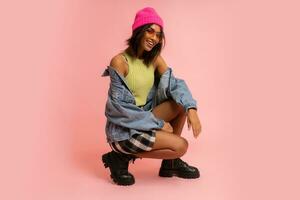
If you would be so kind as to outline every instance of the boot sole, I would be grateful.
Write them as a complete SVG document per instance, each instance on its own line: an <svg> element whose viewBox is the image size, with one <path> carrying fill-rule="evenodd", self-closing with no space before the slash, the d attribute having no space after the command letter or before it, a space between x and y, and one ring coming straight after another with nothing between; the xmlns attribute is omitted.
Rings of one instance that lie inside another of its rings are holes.
<svg viewBox="0 0 300 200"><path fill-rule="evenodd" d="M118 185L124 186L128 186L133 184L136 182L134 181L127 181L119 182L117 178L111 173L111 175L110 176L114 183L116 183ZM108 155L103 155L102 157L102 161L104 165L105 168L108 168L109 166L109 160Z"/></svg>
<svg viewBox="0 0 300 200"><path fill-rule="evenodd" d="M195 179L200 177L200 174L198 173L196 174L184 173L173 170L163 170L165 171L160 171L159 174L160 177L171 177L176 176L181 178L190 179Z"/></svg>

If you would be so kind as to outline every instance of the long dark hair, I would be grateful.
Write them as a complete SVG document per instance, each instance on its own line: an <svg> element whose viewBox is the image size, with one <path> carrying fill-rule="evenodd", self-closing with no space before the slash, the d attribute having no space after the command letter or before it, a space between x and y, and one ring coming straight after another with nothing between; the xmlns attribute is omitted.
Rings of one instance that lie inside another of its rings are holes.
<svg viewBox="0 0 300 200"><path fill-rule="evenodd" d="M139 46L142 38L143 38L144 35L146 30L154 24L146 24L146 25L139 27L133 31L133 32L130 38L126 40L128 47L125 51L127 53L131 56L136 57L137 57L138 49ZM161 30L161 35L160 42L153 47L151 51L147 52L148 51L144 51L141 57L143 59L144 65L145 63L148 67L153 62L160 53L162 49L165 45L165 36L163 30Z"/></svg>

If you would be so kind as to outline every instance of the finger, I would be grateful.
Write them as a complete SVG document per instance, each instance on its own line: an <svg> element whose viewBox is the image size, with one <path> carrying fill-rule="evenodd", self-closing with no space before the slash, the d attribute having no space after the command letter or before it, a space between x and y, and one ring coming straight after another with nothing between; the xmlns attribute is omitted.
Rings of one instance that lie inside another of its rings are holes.
<svg viewBox="0 0 300 200"><path fill-rule="evenodd" d="M197 138L199 136L200 130L199 128L201 127L197 125L197 124L193 126L193 130L195 138Z"/></svg>
<svg viewBox="0 0 300 200"><path fill-rule="evenodd" d="M196 139L199 135L199 130L196 129L194 135L194 136Z"/></svg>
<svg viewBox="0 0 300 200"><path fill-rule="evenodd" d="M199 135L202 130L202 128L200 124L199 125L199 129L198 127L199 131Z"/></svg>
<svg viewBox="0 0 300 200"><path fill-rule="evenodd" d="M194 132L194 138L197 138L198 136L197 132Z"/></svg>
<svg viewBox="0 0 300 200"><path fill-rule="evenodd" d="M193 135L196 137L197 136L195 127L192 125Z"/></svg>
<svg viewBox="0 0 300 200"><path fill-rule="evenodd" d="M198 132L198 134L199 136L202 130L200 125Z"/></svg>
<svg viewBox="0 0 300 200"><path fill-rule="evenodd" d="M173 128L169 122L168 127L168 129L172 132L173 132Z"/></svg>
<svg viewBox="0 0 300 200"><path fill-rule="evenodd" d="M197 138L198 136L198 134L196 133L194 133L194 138Z"/></svg>
<svg viewBox="0 0 300 200"><path fill-rule="evenodd" d="M197 130L196 131L197 138L200 134L200 130L199 129Z"/></svg>
<svg viewBox="0 0 300 200"><path fill-rule="evenodd" d="M167 127L166 132L172 133L173 132L169 127L168 129Z"/></svg>

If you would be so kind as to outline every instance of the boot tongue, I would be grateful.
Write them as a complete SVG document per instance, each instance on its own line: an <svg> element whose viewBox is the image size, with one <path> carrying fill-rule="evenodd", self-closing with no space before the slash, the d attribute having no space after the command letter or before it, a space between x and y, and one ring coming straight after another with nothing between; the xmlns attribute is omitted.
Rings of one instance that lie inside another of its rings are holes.
<svg viewBox="0 0 300 200"><path fill-rule="evenodd" d="M175 159L174 162L175 166L181 167L185 167L189 165L188 164L179 158Z"/></svg>

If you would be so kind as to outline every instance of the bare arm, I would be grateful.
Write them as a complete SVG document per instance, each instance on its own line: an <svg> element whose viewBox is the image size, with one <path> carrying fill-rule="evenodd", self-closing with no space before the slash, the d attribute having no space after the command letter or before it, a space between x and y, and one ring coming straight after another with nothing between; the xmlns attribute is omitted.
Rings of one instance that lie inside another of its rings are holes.
<svg viewBox="0 0 300 200"><path fill-rule="evenodd" d="M117 72L125 77L128 73L128 66L125 60L122 56L123 55L119 54L115 56L111 59L110 66L114 68Z"/></svg>
<svg viewBox="0 0 300 200"><path fill-rule="evenodd" d="M159 55L156 59L154 63L155 68L157 73L160 75L162 75L166 70L167 72L168 67L165 61L161 55Z"/></svg>

